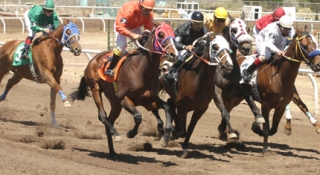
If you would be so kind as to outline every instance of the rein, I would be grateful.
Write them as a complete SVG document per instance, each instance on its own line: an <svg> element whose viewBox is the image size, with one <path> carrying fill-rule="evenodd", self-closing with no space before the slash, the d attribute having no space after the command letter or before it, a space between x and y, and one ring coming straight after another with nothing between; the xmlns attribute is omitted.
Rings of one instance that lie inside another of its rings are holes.
<svg viewBox="0 0 320 175"><path fill-rule="evenodd" d="M52 38L61 44L67 47L68 48L70 48L71 44L80 39L79 35L79 31L75 24L71 22L68 22L70 23L65 26L64 27L62 39L62 41L61 41L50 33L48 33L51 38ZM67 35L66 32L67 30L71 30L71 35ZM68 41L74 36L76 36L76 39L75 39L71 41Z"/></svg>
<svg viewBox="0 0 320 175"><path fill-rule="evenodd" d="M307 54L307 52L301 47L301 43L299 41L304 38L307 37L306 35L299 38L296 38L297 43L296 44L296 55L298 55L298 48L299 50L302 54L305 61L308 63L310 61L308 61L303 53ZM297 62L298 62L298 63L302 61L295 59L294 59L290 57L283 55L283 57L290 61ZM272 59L274 60L263 69L256 74L260 74L262 72L273 63L276 59Z"/></svg>
<svg viewBox="0 0 320 175"><path fill-rule="evenodd" d="M301 52L304 59L304 62L305 60L308 64L309 62L308 60L305 56L305 54L309 55L308 54L304 48L302 46L301 48L301 43L299 41L304 38L308 36L305 35L299 38L296 38L297 43L296 46L296 50L295 48L297 57L298 55L298 51L300 51L300 54ZM290 57L283 55L283 57L290 61L298 62L302 62L300 60L294 59Z"/></svg>

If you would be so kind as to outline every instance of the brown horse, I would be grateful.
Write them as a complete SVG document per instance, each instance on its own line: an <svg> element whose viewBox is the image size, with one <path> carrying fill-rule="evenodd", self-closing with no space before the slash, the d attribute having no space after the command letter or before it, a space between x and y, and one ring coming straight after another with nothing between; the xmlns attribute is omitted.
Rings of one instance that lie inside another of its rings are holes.
<svg viewBox="0 0 320 175"><path fill-rule="evenodd" d="M176 107L177 110L178 120L175 120L175 129L179 132L177 137L179 136L183 138L185 137L184 141L182 145L183 149L183 153L182 157L188 157L188 144L193 131L198 121L206 111L212 99L215 89L213 78L215 76L217 65L221 66L223 71L228 72L232 71L233 64L230 57L230 50L228 42L220 35L213 35L211 32L193 42L195 43L196 51L186 63L182 65L179 74L177 85L175 86L174 80L168 80L165 76L161 78L162 87L170 96L172 100L170 104ZM187 112L193 111L191 120L187 130L186 131ZM229 118L225 118L226 122L229 123ZM171 111L171 114L174 115L175 111ZM231 131L232 130L231 125L228 125ZM177 90L177 96L176 93L176 88Z"/></svg>
<svg viewBox="0 0 320 175"><path fill-rule="evenodd" d="M79 30L75 23L75 18L72 22L66 20L55 30L53 32L35 39L32 45L32 59L20 59L19 56L20 48L24 41L18 40L7 41L0 49L0 83L6 73L7 74L10 70L14 73L13 77L9 79L3 94L0 97L0 101L5 100L10 89L24 78L41 83L47 83L51 88L50 94L51 124L56 125L55 115L56 101L56 94L59 93L64 104L64 107L71 107L71 104L64 94L60 85L60 80L63 70L63 61L61 54L64 46L68 47L75 56L80 56L82 48L79 43Z"/></svg>
<svg viewBox="0 0 320 175"><path fill-rule="evenodd" d="M229 43L232 51L231 56L234 65L231 73L225 73L219 66L214 77L214 82L216 86L216 90L213 99L216 105L221 112L222 117L221 122L218 127L219 133L219 138L223 140L227 138L232 142L236 142L240 139L236 137L233 138L228 135L227 124L225 118L230 118L229 114L235 105L233 104L239 104L244 98L255 116L255 121L259 123L264 123L264 119L249 93L244 90L241 86L239 82L241 78L240 67L237 63L236 57L243 54L248 55L250 52L253 38L247 33L247 27L244 21L244 13L242 13L241 18L234 18L229 15L230 25L225 27L223 31L223 35ZM222 100L219 99L221 95Z"/></svg>
<svg viewBox="0 0 320 175"><path fill-rule="evenodd" d="M317 49L316 43L310 35L309 30L306 25L304 31L297 29L292 42L289 46L285 54L285 56L277 59L270 59L258 69L257 80L256 86L258 90L252 91L251 86L247 84L241 84L255 99L261 103L261 109L265 122L263 125L263 130L262 130L257 122L253 127L254 132L264 137L263 152L268 152L268 137L273 135L277 132L278 126L287 105L292 99L294 91L294 82L297 76L300 64L303 61L314 63L319 62L319 57L309 61L308 55ZM271 109L275 109L272 120L272 126L270 130L269 117ZM240 66L246 58L245 56L237 58L238 63Z"/></svg>
<svg viewBox="0 0 320 175"><path fill-rule="evenodd" d="M106 51L98 54L89 62L80 83L78 90L74 92L70 95L73 100L84 100L88 93L87 87L90 87L94 100L98 109L98 118L105 126L108 139L109 153L111 157L116 154L113 147L113 143L111 133L115 136L116 141L122 140L113 126L115 121L119 116L122 109L123 108L134 116L135 125L133 129L127 133L127 138L132 138L137 135L139 126L142 121L142 116L135 106L142 106L149 110L157 109L160 108L165 109L167 120L166 131L164 135L161 139L161 145L166 147L172 129L171 118L168 105L158 97L159 87L158 69L160 65L160 58L166 55L171 59L176 59L178 52L174 44L174 34L172 29L167 23L154 23L156 27L151 33L144 47L140 46L137 51L131 52L116 73L114 83L104 81L98 74L100 67L104 65L103 61L105 57L111 51ZM105 95L109 101L111 106L111 110L108 117L104 109L101 97L101 92Z"/></svg>

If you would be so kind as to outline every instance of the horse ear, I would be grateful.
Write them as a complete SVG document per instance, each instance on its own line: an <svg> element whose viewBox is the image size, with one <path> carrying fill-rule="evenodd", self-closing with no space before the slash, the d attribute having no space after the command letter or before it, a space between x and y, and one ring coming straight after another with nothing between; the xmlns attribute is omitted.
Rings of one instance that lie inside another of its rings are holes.
<svg viewBox="0 0 320 175"><path fill-rule="evenodd" d="M76 17L74 17L72 22L75 24L76 24L76 20L77 22Z"/></svg>
<svg viewBox="0 0 320 175"><path fill-rule="evenodd" d="M64 25L68 24L68 20L65 18L63 18L63 23Z"/></svg>
<svg viewBox="0 0 320 175"><path fill-rule="evenodd" d="M316 29L315 31L314 29L312 32L312 35L316 37L317 33Z"/></svg>
<svg viewBox="0 0 320 175"><path fill-rule="evenodd" d="M158 22L153 20L152 23L153 21L154 27L157 27L161 24Z"/></svg>
<svg viewBox="0 0 320 175"><path fill-rule="evenodd" d="M232 17L228 11L228 16L230 20L230 24L236 19Z"/></svg>
<svg viewBox="0 0 320 175"><path fill-rule="evenodd" d="M248 27L246 27L247 33L250 34L251 29Z"/></svg>
<svg viewBox="0 0 320 175"><path fill-rule="evenodd" d="M242 11L240 19L244 20L245 16L245 15L244 11Z"/></svg>
<svg viewBox="0 0 320 175"><path fill-rule="evenodd" d="M306 24L304 29L305 31L303 32L308 33L309 33L309 29L307 25Z"/></svg>

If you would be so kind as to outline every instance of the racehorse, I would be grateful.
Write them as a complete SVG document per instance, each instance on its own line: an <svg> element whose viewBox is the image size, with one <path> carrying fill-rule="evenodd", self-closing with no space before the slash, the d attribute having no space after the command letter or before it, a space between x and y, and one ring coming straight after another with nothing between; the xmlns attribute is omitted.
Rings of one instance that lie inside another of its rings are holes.
<svg viewBox="0 0 320 175"><path fill-rule="evenodd" d="M314 64L319 63L319 56L309 61L309 54L317 50L317 45L314 39L310 35L308 27L306 25L304 31L297 29L294 37L283 57L270 59L264 64L258 68L258 72L256 78L257 84L253 86L258 88L255 90L251 90L251 86L243 83L242 85L244 89L251 93L255 100L261 103L261 109L265 122L262 130L257 122L253 127L254 132L264 137L263 149L263 153L268 152L268 137L273 135L277 132L278 126L287 105L292 99L294 91L294 82L298 74L300 63L304 61L310 64ZM269 117L271 109L275 109L272 120L272 126L270 130ZM244 55L237 58L238 64L244 67L242 64L246 58Z"/></svg>
<svg viewBox="0 0 320 175"><path fill-rule="evenodd" d="M222 116L221 122L218 127L219 133L219 138L222 139L229 138L229 142L236 142L240 138L233 138L226 136L227 132L227 124L224 119L224 117L230 118L229 113L233 108L235 104L239 104L244 98L252 110L255 117L255 121L259 123L264 123L263 117L261 114L259 108L255 104L250 94L245 91L241 86L239 82L241 78L240 68L236 60L237 56L244 54L247 55L250 53L252 41L252 37L248 33L247 27L244 21L244 12L242 12L241 18L234 18L229 14L230 25L225 27L223 31L223 35L229 43L232 51L231 56L233 63L233 68L231 72L227 74L222 71L220 67L217 68L216 73L214 77L214 82L217 87L214 94L213 99L216 105L220 111ZM219 103L219 95L222 99Z"/></svg>
<svg viewBox="0 0 320 175"><path fill-rule="evenodd" d="M174 44L175 40L173 31L169 24L165 23L161 23L161 24L154 22L156 28L150 33L147 41L144 46L141 46L136 50L129 53L123 63L118 69L112 82L104 81L101 76L99 76L100 67L104 65L103 60L110 51L105 51L98 54L88 63L78 89L70 95L73 100L84 100L87 95L88 97L88 87L91 89L92 95L98 110L98 119L105 125L106 133L108 140L109 150L109 154L112 158L116 154L113 147L112 133L115 137L116 142L122 139L113 126L115 121L119 116L122 109L123 108L134 116L135 125L133 129L127 133L127 138L133 138L138 132L138 128L142 121L142 116L135 106L142 106L148 110L156 109L160 108L165 109L167 121L166 131L161 140L161 145L166 146L169 140L170 133L172 129L171 118L168 105L158 97L159 87L158 69L160 65L160 58L166 55L171 59L177 59L178 52ZM111 110L108 117L104 109L101 97L101 92L105 95L109 101L111 106Z"/></svg>
<svg viewBox="0 0 320 175"><path fill-rule="evenodd" d="M35 39L32 45L32 56L29 52L30 59L20 59L21 51L21 47L23 47L23 41L19 40L12 40L5 43L0 49L0 83L6 73L7 74L10 70L14 73L12 78L9 79L4 91L0 97L0 101L5 100L8 93L13 86L20 82L21 78L25 78L38 83L46 83L51 87L50 94L51 124L57 126L55 118L56 100L56 94L59 93L65 107L71 107L71 104L64 94L60 85L60 80L63 70L63 60L61 54L64 46L68 47L75 56L80 56L82 49L79 43L79 30L75 23L76 19L71 22L71 21L64 19L63 24L59 25L57 29L52 32Z"/></svg>
<svg viewBox="0 0 320 175"><path fill-rule="evenodd" d="M218 65L222 67L222 71L229 72L232 70L233 64L230 57L230 50L228 42L220 35L215 35L211 32L197 39L194 43L196 50L192 55L180 68L178 80L176 86L174 80L168 80L165 76L161 78L162 88L168 93L171 98L170 105L176 107L178 119L175 123L176 124L175 128L178 132L178 136L185 138L182 145L183 149L183 158L188 157L188 144L193 131L198 121L206 111L212 99L215 89L213 82L213 78L216 72L217 66ZM186 129L187 112L193 111L192 117L187 130ZM229 122L229 118L224 118L229 125L230 132L234 133ZM175 110L170 112L174 114Z"/></svg>

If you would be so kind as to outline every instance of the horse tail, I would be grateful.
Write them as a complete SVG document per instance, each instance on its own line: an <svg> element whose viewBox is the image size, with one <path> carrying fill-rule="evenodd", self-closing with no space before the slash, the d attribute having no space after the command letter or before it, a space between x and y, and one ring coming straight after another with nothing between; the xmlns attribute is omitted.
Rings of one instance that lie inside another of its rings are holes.
<svg viewBox="0 0 320 175"><path fill-rule="evenodd" d="M86 96L90 96L88 89L87 84L84 77L82 77L79 85L78 89L70 94L69 96L72 101L77 100L85 100Z"/></svg>

